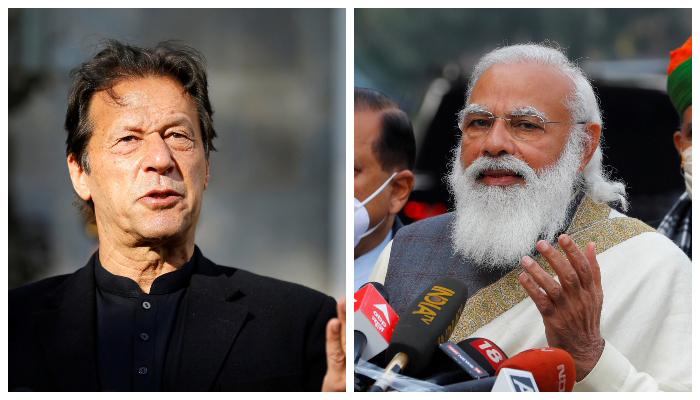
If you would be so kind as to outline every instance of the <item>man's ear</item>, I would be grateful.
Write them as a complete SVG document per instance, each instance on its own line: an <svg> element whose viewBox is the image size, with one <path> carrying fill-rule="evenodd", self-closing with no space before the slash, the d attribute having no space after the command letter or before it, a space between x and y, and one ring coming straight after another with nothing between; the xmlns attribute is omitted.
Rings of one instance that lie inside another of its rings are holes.
<svg viewBox="0 0 700 400"><path fill-rule="evenodd" d="M681 133L680 131L676 131L673 136L674 144L680 156L682 154L681 143Z"/></svg>
<svg viewBox="0 0 700 400"><path fill-rule="evenodd" d="M410 170L402 170L397 173L391 184L392 189L390 203L389 214L392 215L399 213L406 203L414 185L414 176Z"/></svg>
<svg viewBox="0 0 700 400"><path fill-rule="evenodd" d="M67 158L67 162L70 176L74 189L80 198L86 201L90 200L91 196L87 180L89 179L88 175L82 167L75 156L76 155L70 154Z"/></svg>
<svg viewBox="0 0 700 400"><path fill-rule="evenodd" d="M586 143L586 148L582 159L580 165L579 169L579 173L583 171L592 157L599 144L601 132L601 128L600 124L593 123L589 123L584 127L585 131L589 138Z"/></svg>

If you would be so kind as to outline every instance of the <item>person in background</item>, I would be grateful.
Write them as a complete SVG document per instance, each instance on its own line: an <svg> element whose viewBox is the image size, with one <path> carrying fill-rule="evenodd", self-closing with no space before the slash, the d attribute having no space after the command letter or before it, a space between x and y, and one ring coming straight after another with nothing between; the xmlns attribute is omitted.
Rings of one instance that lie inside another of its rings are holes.
<svg viewBox="0 0 700 400"><path fill-rule="evenodd" d="M682 46L670 53L670 62L668 70L668 91L670 99L680 118L680 129L674 133L673 138L675 146L681 158L681 172L685 181L686 190L676 202L658 226L657 231L671 239L692 259L692 124L692 36Z"/></svg>
<svg viewBox="0 0 700 400"><path fill-rule="evenodd" d="M414 165L416 149L415 140L411 123L406 113L399 109L398 105L387 96L377 91L364 88L354 88L354 95L354 290L357 291L362 284L366 283L370 273L380 253L403 225L397 215L406 203L415 182L411 171Z"/></svg>

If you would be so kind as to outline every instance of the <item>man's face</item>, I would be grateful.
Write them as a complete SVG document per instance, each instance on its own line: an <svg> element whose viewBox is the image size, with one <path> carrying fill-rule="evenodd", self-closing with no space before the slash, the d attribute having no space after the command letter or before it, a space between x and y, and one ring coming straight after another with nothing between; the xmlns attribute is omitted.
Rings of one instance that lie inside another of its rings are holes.
<svg viewBox="0 0 700 400"><path fill-rule="evenodd" d="M679 154L682 154L687 148L692 146L692 105L688 106L682 116L681 129L674 134L674 142L676 147Z"/></svg>
<svg viewBox="0 0 700 400"><path fill-rule="evenodd" d="M547 126L544 134L531 137L524 136L522 130L517 140L509 133L503 120L497 119L488 134L480 136L464 134L447 179L455 201L455 223L452 227L452 242L454 251L486 270L511 270L524 255L531 253L538 239L554 240L555 234L566 225L567 209L575 189L579 173L587 163L597 143L598 125L551 124ZM534 64L496 65L487 69L476 82L468 108L478 112L487 111L500 118L535 113L543 115L545 121L570 122L570 114L563 102L573 89L570 80L552 68ZM482 125L483 121L469 125L476 129ZM588 138L592 144L586 146Z"/></svg>
<svg viewBox="0 0 700 400"><path fill-rule="evenodd" d="M478 78L468 103L481 106L497 117L506 117L513 114L515 110L531 107L546 116L545 121L570 122L570 113L564 104L564 99L572 92L573 84L570 79L550 66L531 63L508 65L492 65ZM493 126L487 135L477 138L469 138L466 134L462 134L461 160L465 168L479 157L498 157L508 154L524 161L537 172L556 163L565 146L571 124L548 124L542 137L535 141L523 142L512 137L506 128L505 121L496 118ZM478 179L479 183L492 186L524 185L524 178L509 171L495 171L487 170Z"/></svg>
<svg viewBox="0 0 700 400"><path fill-rule="evenodd" d="M359 201L363 201L378 189L392 174L383 171L380 164L372 150L372 145L379 137L381 129L382 113L365 109L354 113L354 195ZM388 213L391 197L391 192L390 188L386 188L365 206L370 217L370 227L376 226Z"/></svg>
<svg viewBox="0 0 700 400"><path fill-rule="evenodd" d="M149 77L124 80L113 87L117 102L103 91L94 94L89 106L89 115L94 127L87 149L91 173L80 175L83 185L76 188L82 199L93 199L100 238L105 235L125 243L134 244L165 241L175 238L194 238L194 232L201 206L202 199L209 177L209 164L205 157L202 135L194 102L181 85L171 78L159 77Z"/></svg>

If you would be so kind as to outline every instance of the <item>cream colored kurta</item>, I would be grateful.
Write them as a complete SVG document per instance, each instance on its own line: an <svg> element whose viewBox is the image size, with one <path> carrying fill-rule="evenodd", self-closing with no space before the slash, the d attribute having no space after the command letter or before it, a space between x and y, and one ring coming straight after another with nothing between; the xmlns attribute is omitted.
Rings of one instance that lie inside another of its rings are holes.
<svg viewBox="0 0 700 400"><path fill-rule="evenodd" d="M592 372L574 387L574 391L691 391L691 262L673 242L656 232L643 232L601 252L596 256L600 266L604 298L601 320L601 333L606 342L603 354ZM472 332L468 329L453 333L451 341L460 341L468 337L482 337L490 339L511 356L531 348L547 346L542 318L530 297L526 297L489 322ZM380 256L369 281L383 282L386 275L391 247L391 242ZM608 218L623 217L619 213L611 211Z"/></svg>

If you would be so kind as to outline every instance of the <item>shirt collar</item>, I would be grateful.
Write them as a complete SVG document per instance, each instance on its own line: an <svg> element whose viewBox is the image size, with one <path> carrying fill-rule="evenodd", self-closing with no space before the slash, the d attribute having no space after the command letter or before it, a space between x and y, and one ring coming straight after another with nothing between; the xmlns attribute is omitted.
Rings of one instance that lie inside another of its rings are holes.
<svg viewBox="0 0 700 400"><path fill-rule="evenodd" d="M126 297L138 297L142 292L137 283L131 279L113 274L104 268L100 262L98 253L95 257L95 275L98 288L114 294ZM188 287L194 268L194 254L186 264L174 271L161 275L156 278L151 286L149 294L154 295L169 294Z"/></svg>
<svg viewBox="0 0 700 400"><path fill-rule="evenodd" d="M362 284L367 283L369 277L381 253L388 244L393 239L393 229L388 233L383 242L368 252L354 260L354 291L357 291Z"/></svg>

